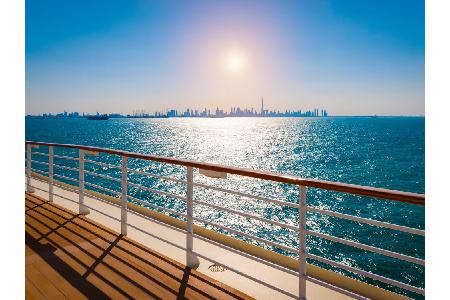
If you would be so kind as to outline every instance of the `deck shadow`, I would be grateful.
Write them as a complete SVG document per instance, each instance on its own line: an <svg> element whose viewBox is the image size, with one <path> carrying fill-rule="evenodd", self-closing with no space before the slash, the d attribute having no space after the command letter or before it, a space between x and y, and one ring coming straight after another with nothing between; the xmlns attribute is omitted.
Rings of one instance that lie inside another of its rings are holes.
<svg viewBox="0 0 450 300"><path fill-rule="evenodd" d="M109 299L115 294L126 298L179 299L209 299L213 298L250 299L248 296L162 255L142 245L95 222L33 195L26 194L26 227L25 238L26 244L34 254L44 261L66 281L86 297L90 299ZM58 282L52 283L58 288Z"/></svg>

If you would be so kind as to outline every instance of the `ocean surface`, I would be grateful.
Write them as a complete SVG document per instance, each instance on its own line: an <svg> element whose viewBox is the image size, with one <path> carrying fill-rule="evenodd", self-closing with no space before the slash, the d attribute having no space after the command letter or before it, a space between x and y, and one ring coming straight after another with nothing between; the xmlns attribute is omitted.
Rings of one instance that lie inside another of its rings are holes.
<svg viewBox="0 0 450 300"><path fill-rule="evenodd" d="M327 180L420 193L424 193L425 121L424 117L329 117L325 118L237 118L207 119L198 118L182 119L112 119L105 121L91 121L84 119L26 119L26 140L88 145L177 158L189 159ZM309 188L306 195L308 205L411 227L424 229L424 207ZM308 212L307 219L308 229L352 240L420 258L425 258L425 238ZM424 287L424 267L317 238L307 237L308 252L419 287ZM298 248L298 238L295 232L262 222L215 210L196 204L194 208L194 216L237 230L292 247ZM254 214L273 220L297 226L299 210L206 189L194 187L194 199ZM293 202L298 202L298 187L231 175L227 180L206 178L195 171L194 181L276 199ZM130 168L156 174L185 179L186 168L132 159L128 162ZM184 196L185 184L130 173L129 181L157 189ZM132 188L128 191L134 197L184 213L186 204L179 200ZM86 180L120 192L120 184L86 174ZM118 170L87 163L85 169L119 178ZM119 158L111 155L102 155L91 159L120 165ZM295 254L254 241L248 241L255 244L295 258ZM76 178L77 173L55 168L55 173ZM55 154L78 155L74 150L55 149ZM70 166L77 166L77 162L55 159L55 163ZM33 169L45 172L47 167L33 163ZM247 240L243 237L209 226L203 226ZM46 161L47 157L37 155L32 159ZM370 280L365 280L389 289L385 284ZM34 151L48 152L45 147Z"/></svg>

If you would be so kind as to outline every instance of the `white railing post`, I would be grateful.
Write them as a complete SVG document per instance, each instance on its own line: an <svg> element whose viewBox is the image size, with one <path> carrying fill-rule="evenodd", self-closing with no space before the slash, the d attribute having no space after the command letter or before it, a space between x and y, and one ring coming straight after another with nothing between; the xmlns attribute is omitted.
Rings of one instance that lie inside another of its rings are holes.
<svg viewBox="0 0 450 300"><path fill-rule="evenodd" d="M128 186L127 179L127 165L128 159L126 156L122 156L122 165L121 170L122 174L121 181L121 193L122 191L121 198L121 234L126 235L127 235L127 200L128 202L127 191Z"/></svg>
<svg viewBox="0 0 450 300"><path fill-rule="evenodd" d="M299 270L299 300L306 300L306 232L305 234L306 226L306 186L300 186L299 205L299 261L300 265Z"/></svg>
<svg viewBox="0 0 450 300"><path fill-rule="evenodd" d="M186 221L186 263L188 267L193 268L197 268L199 264L198 258L192 253L193 249L193 167L187 167L187 179L186 202L187 207L186 216L187 214Z"/></svg>
<svg viewBox="0 0 450 300"><path fill-rule="evenodd" d="M89 214L89 211L87 207L85 207L84 202L85 185L84 182L84 157L85 153L83 149L79 149L79 214L85 215Z"/></svg>
<svg viewBox="0 0 450 300"><path fill-rule="evenodd" d="M32 151L32 146L31 144L27 144L27 167L26 171L27 175L26 176L27 186L26 191L33 194L34 190L31 185L31 167Z"/></svg>
<svg viewBox="0 0 450 300"><path fill-rule="evenodd" d="M52 202L53 202L53 195L54 177L54 148L53 146L49 146L49 188L49 201Z"/></svg>

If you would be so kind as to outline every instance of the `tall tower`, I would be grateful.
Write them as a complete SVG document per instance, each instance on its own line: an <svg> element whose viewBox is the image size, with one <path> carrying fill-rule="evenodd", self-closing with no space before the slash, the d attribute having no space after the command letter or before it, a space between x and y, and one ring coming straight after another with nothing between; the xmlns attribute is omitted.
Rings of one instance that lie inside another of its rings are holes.
<svg viewBox="0 0 450 300"><path fill-rule="evenodd" d="M261 116L265 115L264 114L264 107L263 104L264 106L263 98L262 96L261 105Z"/></svg>

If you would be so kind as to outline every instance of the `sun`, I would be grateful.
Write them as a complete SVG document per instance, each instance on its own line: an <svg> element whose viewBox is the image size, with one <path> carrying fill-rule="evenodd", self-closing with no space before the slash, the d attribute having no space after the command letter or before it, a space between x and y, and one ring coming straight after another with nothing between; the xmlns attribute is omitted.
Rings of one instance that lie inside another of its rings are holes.
<svg viewBox="0 0 450 300"><path fill-rule="evenodd" d="M246 61L245 57L241 52L237 51L231 51L226 55L225 60L225 69L230 72L233 73L239 73L243 72L246 66Z"/></svg>

